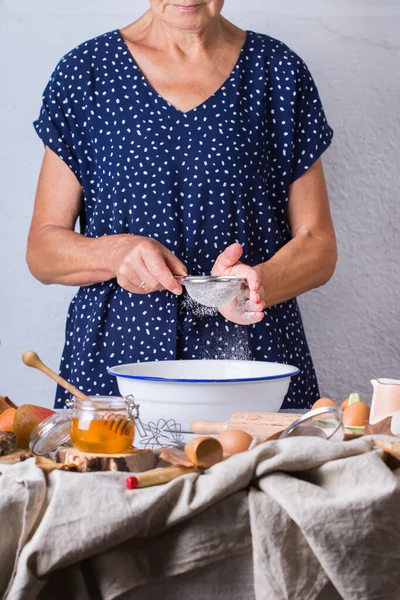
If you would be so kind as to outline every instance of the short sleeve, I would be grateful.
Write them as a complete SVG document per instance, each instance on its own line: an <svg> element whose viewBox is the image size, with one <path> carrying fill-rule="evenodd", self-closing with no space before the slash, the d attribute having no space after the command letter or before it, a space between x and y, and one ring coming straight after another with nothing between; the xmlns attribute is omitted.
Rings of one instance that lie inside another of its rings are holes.
<svg viewBox="0 0 400 600"><path fill-rule="evenodd" d="M48 147L60 157L73 172L79 181L82 182L79 154L79 139L78 126L76 120L76 116L71 105L71 96L74 94L67 87L63 80L67 76L62 70L61 62L54 72L44 92L42 99L42 106L38 119L33 123L36 131L44 145Z"/></svg>
<svg viewBox="0 0 400 600"><path fill-rule="evenodd" d="M294 114L293 149L291 169L291 182L293 182L304 174L322 155L330 145L333 137L333 131L327 121L319 94L313 78L304 62L300 58L297 65L296 93L295 97Z"/></svg>

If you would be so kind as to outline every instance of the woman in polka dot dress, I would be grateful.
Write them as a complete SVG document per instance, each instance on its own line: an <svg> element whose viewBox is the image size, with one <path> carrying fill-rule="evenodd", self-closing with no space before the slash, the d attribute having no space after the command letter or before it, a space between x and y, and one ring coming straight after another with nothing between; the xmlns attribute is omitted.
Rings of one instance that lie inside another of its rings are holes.
<svg viewBox="0 0 400 600"><path fill-rule="evenodd" d="M221 15L223 0L150 0L149 12L125 29L112 31L80 45L59 62L44 93L42 109L34 127L46 146L28 245L27 261L32 272L42 282L80 286L69 310L61 374L88 394L117 394L116 381L106 370L116 364L151 360L207 358L242 358L294 364L302 371L292 382L284 408L307 408L320 394L295 297L330 280L336 264L336 247L321 159L332 138L317 90L305 63L287 46L269 36L239 29ZM202 315L192 309L173 274L239 275L248 279L247 301L221 307L218 314ZM56 408L64 406L67 394L57 389ZM75 222L80 217L81 233L75 232Z"/></svg>

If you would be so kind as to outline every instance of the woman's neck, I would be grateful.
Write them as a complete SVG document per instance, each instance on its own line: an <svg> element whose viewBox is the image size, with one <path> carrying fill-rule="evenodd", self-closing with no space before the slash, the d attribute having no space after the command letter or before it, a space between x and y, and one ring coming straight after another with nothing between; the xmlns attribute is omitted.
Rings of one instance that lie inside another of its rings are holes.
<svg viewBox="0 0 400 600"><path fill-rule="evenodd" d="M189 56L195 59L200 55L226 43L232 43L235 39L242 38L246 35L242 30L236 27L220 15L216 17L206 26L202 29L193 31L173 27L154 15L151 9L137 21L123 30L124 35L128 41L145 45L158 50L167 52L171 55Z"/></svg>

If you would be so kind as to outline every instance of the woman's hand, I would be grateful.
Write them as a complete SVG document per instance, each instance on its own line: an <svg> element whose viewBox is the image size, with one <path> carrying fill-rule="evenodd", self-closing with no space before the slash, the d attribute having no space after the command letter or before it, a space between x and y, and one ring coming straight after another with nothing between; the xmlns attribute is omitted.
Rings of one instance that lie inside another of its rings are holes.
<svg viewBox="0 0 400 600"><path fill-rule="evenodd" d="M115 253L114 260L114 271L119 285L131 293L140 294L147 294L161 290L167 290L178 295L182 293L182 286L172 275L187 275L186 267L170 250L154 239L135 235L128 235L123 237Z"/></svg>
<svg viewBox="0 0 400 600"><path fill-rule="evenodd" d="M82 210L83 202L83 193L81 185L67 165L50 149L46 148L36 197L35 206L28 242L27 259L30 270L35 277L44 283L53 283L76 286L86 286L93 285L117 278L119 285L130 292L137 294L147 294L157 290L166 289L177 294L182 293L182 287L179 281L174 279L173 275L186 275L187 271L182 262L169 250L154 239L127 234L104 235L97 238L86 237L74 231L76 221Z"/></svg>
<svg viewBox="0 0 400 600"><path fill-rule="evenodd" d="M228 304L219 307L219 312L228 320L237 324L248 325L260 322L264 317L265 304L263 298L264 291L261 282L259 273L256 269L239 262L243 252L241 245L237 243L228 247L217 259L211 273L214 276L238 276L246 279L247 283L244 287L240 296Z"/></svg>

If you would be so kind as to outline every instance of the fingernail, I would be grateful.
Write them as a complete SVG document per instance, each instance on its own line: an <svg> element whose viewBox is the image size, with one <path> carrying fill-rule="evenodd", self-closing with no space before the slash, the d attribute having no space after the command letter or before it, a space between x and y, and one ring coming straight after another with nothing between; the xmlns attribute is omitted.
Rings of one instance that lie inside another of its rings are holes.
<svg viewBox="0 0 400 600"><path fill-rule="evenodd" d="M181 295L182 291L182 288L180 287L177 287L173 288L172 292L177 295Z"/></svg>

